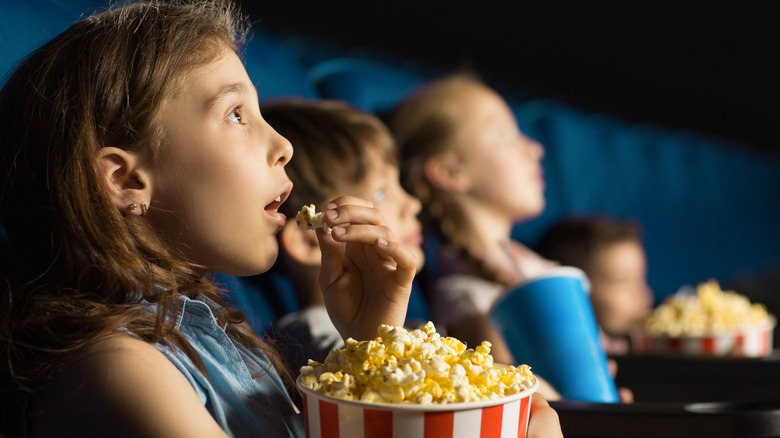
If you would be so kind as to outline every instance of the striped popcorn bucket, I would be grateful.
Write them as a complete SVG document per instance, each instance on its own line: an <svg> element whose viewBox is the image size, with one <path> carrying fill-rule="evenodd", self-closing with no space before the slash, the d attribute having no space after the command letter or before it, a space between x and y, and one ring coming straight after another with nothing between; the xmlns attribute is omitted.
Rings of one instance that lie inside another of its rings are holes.
<svg viewBox="0 0 780 438"><path fill-rule="evenodd" d="M531 389L495 400L461 403L417 405L411 404L370 403L337 398L318 393L302 386L300 376L297 383L303 397L306 433L306 438L525 438L529 419L531 396L538 387L538 381Z"/></svg>
<svg viewBox="0 0 780 438"><path fill-rule="evenodd" d="M725 356L748 357L763 357L771 354L773 342L774 319L770 319L765 323L742 329L710 335L700 336L673 336L653 335L639 331L632 334L632 348L635 353L671 354L697 356Z"/></svg>

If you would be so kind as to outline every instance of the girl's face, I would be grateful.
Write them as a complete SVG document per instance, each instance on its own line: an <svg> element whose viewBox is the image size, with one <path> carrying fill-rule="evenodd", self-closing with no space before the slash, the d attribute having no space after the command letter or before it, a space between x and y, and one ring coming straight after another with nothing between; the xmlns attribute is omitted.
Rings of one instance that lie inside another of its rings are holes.
<svg viewBox="0 0 780 438"><path fill-rule="evenodd" d="M536 141L524 135L519 129L513 113L507 104L498 94L487 88L475 86L464 89L458 99L460 113L459 128L454 140L461 156L462 165L472 181L470 196L479 200L487 206L515 220L528 219L541 213L545 207L543 170L540 163L544 153L542 145Z"/></svg>
<svg viewBox="0 0 780 438"><path fill-rule="evenodd" d="M285 223L285 217L276 210L293 188L283 168L293 155L291 144L267 124L261 116L256 91L239 58L230 50L224 56L206 65L194 69L186 78L180 93L164 105L161 114L165 131L159 157L153 164L152 202L147 218L170 237L186 254L209 270L234 275L256 274L269 269L277 257L278 247L275 235Z"/></svg>
<svg viewBox="0 0 780 438"><path fill-rule="evenodd" d="M424 261L423 252L421 248L422 239L421 225L417 217L421 210L421 204L418 199L408 194L400 185L399 172L397 167L386 162L378 157L374 156L370 174L359 184L347 188L348 192L353 195L371 201L382 214L386 224L393 232L397 240L408 248L417 258L419 262L418 269L422 268Z"/></svg>
<svg viewBox="0 0 780 438"><path fill-rule="evenodd" d="M647 262L643 247L638 241L624 241L607 246L595 252L588 275L591 282L591 299L596 317L600 325L609 335L627 335L651 310L653 299L652 292L647 282Z"/></svg>

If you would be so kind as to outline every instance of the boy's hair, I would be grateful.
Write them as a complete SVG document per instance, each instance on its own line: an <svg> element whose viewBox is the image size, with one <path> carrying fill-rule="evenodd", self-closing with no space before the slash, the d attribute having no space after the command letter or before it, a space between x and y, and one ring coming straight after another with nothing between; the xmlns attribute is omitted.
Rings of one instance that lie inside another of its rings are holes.
<svg viewBox="0 0 780 438"><path fill-rule="evenodd" d="M159 114L164 103L174 97L190 71L240 47L249 28L231 0L206 0L179 4L146 2L121 6L80 21L31 54L11 76L0 94L0 219L7 232L0 293L0 376L0 389L34 390L41 387L83 346L122 327L146 341L173 344L185 350L197 365L201 363L196 353L173 327L177 293L193 297L202 294L221 303L203 268L186 259L142 218L122 214L111 202L105 182L98 172L97 153L101 147L111 146L139 152L154 161L163 129ZM222 323L232 322L227 332L236 339L266 349L237 311L230 311L218 316ZM144 301L159 302L160 315L151 315L142 309ZM285 375L279 359L270 353L281 375ZM166 291L155 291L156 284Z"/></svg>
<svg viewBox="0 0 780 438"><path fill-rule="evenodd" d="M362 183L373 167L375 157L393 165L397 164L395 144L387 128L379 118L341 101L333 100L282 99L267 102L261 105L261 111L265 120L280 134L290 140L295 152L295 157L285 168L295 188L279 210L289 217L294 217L302 205L315 204L319 210L324 203L341 193L344 186Z"/></svg>
<svg viewBox="0 0 780 438"><path fill-rule="evenodd" d="M603 216L587 216L585 217L571 217L560 220L546 230L536 245L537 252L544 257L557 261L564 265L578 267L587 272L591 269L592 258L595 252L611 245L628 241L642 243L642 232L638 223L630 220L620 220Z"/></svg>

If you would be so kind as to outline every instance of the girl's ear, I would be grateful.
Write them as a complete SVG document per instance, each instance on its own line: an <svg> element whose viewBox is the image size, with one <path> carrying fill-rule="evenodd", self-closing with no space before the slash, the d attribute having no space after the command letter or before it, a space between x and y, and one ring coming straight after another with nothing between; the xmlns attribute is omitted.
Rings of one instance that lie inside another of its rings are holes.
<svg viewBox="0 0 780 438"><path fill-rule="evenodd" d="M109 194L118 210L130 215L144 215L148 209L151 199L150 178L142 166L138 155L116 147L103 147L98 152L98 169L105 182Z"/></svg>
<svg viewBox="0 0 780 438"><path fill-rule="evenodd" d="M302 265L313 266L321 266L321 254L319 244L314 230L303 230L299 228L295 220L289 220L279 233L279 238L280 244L285 252L293 259L293 261Z"/></svg>
<svg viewBox="0 0 780 438"><path fill-rule="evenodd" d="M472 185L471 179L458 158L452 154L446 153L431 157L425 163L423 170L425 176L431 185L441 190L460 192L468 191Z"/></svg>

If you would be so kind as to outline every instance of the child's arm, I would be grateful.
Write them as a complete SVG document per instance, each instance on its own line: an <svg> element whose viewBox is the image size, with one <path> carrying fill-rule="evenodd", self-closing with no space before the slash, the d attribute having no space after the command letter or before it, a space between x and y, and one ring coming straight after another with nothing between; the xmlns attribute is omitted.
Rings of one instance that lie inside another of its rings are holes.
<svg viewBox="0 0 780 438"><path fill-rule="evenodd" d="M174 365L152 345L127 335L115 335L87 347L85 354L55 379L53 384L42 393L38 403L32 405L31 436L54 437L71 436L154 437L228 437L200 401L192 387Z"/></svg>
<svg viewBox="0 0 780 438"><path fill-rule="evenodd" d="M354 197L339 197L326 206L325 221L334 229L330 235L321 229L317 229L322 255L322 265L320 275L320 284L331 320L344 338L351 337L358 339L370 339L377 336L376 329L381 324L401 326L404 322L408 301L417 264L414 255L395 240L391 230L385 225L381 214L370 202Z"/></svg>

